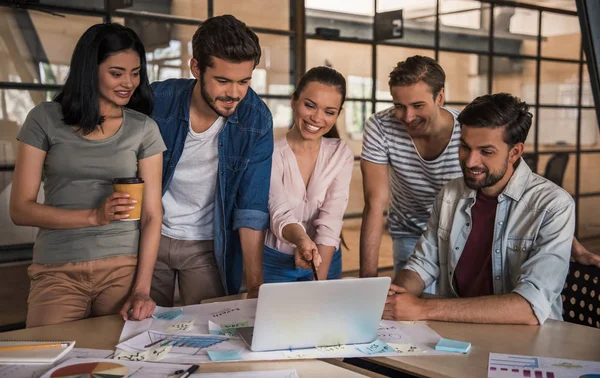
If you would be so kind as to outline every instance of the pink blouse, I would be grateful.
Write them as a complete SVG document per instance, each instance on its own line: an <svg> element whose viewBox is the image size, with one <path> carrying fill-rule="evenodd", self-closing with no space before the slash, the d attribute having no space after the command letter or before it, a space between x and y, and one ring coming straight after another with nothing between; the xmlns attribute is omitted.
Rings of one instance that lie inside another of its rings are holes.
<svg viewBox="0 0 600 378"><path fill-rule="evenodd" d="M317 244L335 247L339 246L344 214L348 203L349 190L353 167L353 154L349 147L342 141L336 138L323 138L313 173L306 189L295 156L285 136L275 141L273 155L269 202L270 222L270 229L266 231L265 245L286 254L294 254L295 246L284 239L282 235L283 229L286 225L295 223L301 225L306 231L309 237Z"/></svg>

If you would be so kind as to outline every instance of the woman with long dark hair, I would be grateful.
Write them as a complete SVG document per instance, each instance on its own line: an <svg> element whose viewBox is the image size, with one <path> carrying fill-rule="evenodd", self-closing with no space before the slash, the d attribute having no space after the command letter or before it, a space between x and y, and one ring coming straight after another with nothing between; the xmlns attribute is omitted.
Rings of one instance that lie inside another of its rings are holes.
<svg viewBox="0 0 600 378"><path fill-rule="evenodd" d="M283 138L275 141L273 158L269 204L271 223L265 239L263 274L265 283L310 280L312 273L309 261L314 261L319 279L332 279L341 277L341 251L339 247L344 213L347 206L353 165L353 152L340 138L335 124L345 101L346 81L340 73L328 67L322 66L310 69L300 80L292 96L293 126Z"/></svg>
<svg viewBox="0 0 600 378"><path fill-rule="evenodd" d="M120 312L127 319L143 319L152 315L155 305L148 295L159 242L162 212L161 203L162 152L165 148L156 123L149 118L153 102L147 75L144 46L134 31L119 24L98 24L89 28L78 41L72 57L69 75L62 90L52 102L41 103L31 110L18 136L19 143L11 196L10 213L14 224L39 227L34 247L33 263L27 271L31 281L28 303L27 327L59 323ZM128 221L128 212L137 203L124 193L113 192L113 178L138 177L144 181L141 219ZM45 200L43 204L37 202L37 196L43 177Z"/></svg>

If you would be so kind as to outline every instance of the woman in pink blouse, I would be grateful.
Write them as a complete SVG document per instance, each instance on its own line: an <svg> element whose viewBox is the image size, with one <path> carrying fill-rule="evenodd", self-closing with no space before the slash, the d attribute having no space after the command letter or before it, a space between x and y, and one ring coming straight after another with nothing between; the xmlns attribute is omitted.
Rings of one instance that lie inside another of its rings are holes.
<svg viewBox="0 0 600 378"><path fill-rule="evenodd" d="M353 165L353 152L340 138L335 125L345 99L346 91L346 81L340 73L330 68L322 66L310 69L301 79L292 96L293 126L285 137L275 141L273 157L269 204L271 220L265 239L263 270L264 283L312 280L310 261L314 261L320 279L332 279L341 277L341 251L339 247L344 213L347 206Z"/></svg>

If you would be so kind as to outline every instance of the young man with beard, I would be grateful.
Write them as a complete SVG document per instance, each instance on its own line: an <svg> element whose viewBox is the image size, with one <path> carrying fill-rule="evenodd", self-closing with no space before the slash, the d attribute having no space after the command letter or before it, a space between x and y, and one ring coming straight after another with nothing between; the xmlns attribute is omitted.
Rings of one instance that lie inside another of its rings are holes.
<svg viewBox="0 0 600 378"><path fill-rule="evenodd" d="M389 83L394 105L371 116L365 126L361 163L365 200L360 240L360 277L377 276L378 259L383 227L381 217L391 199L387 222L393 242L394 268L396 275L406 263L426 227L435 197L445 183L462 175L458 160L461 129L457 119L459 111L444 106L445 74L440 65L429 57L413 56L398 64L391 73ZM573 237L572 257L582 264L600 266L600 257L588 251ZM433 287L425 291L432 293Z"/></svg>
<svg viewBox="0 0 600 378"><path fill-rule="evenodd" d="M194 79L172 79L152 84L156 103L152 117L158 124L167 148L164 156L162 189L164 214L158 258L154 272L151 295L158 305L172 307L176 277L184 305L196 304L204 299L238 293L244 272L249 297L256 297L262 281L262 260L265 229L269 227L268 198L273 147L272 115L266 105L249 86L253 71L259 62L261 53L258 37L242 22L230 15L209 18L196 31L192 40L193 57L189 63Z"/></svg>
<svg viewBox="0 0 600 378"><path fill-rule="evenodd" d="M526 103L506 93L478 97L462 111L458 118L462 126L459 151L459 160L464 177L455 179L446 184L437 196L426 228L407 264L395 278L384 311L384 319L407 320L433 320L482 323L543 324L547 318L562 320L562 304L560 295L568 270L575 222L574 201L566 191L544 178L534 174L521 158L532 118ZM444 299L418 299L424 288L437 280L437 291Z"/></svg>

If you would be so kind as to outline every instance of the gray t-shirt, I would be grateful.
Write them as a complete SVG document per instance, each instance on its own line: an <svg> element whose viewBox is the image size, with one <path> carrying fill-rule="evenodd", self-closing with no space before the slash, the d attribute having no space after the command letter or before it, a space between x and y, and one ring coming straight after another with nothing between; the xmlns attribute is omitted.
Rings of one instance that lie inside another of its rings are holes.
<svg viewBox="0 0 600 378"><path fill-rule="evenodd" d="M47 152L43 168L45 204L51 206L64 209L90 209L99 207L107 196L113 192L112 180L116 177L136 177L139 160L158 154L166 149L157 125L152 119L139 112L124 108L122 125L115 135L103 140L93 141L85 138L76 132L74 128L64 123L60 104L56 102L46 102L40 104L30 111L19 133L17 140ZM137 254L139 242L139 221L116 222L107 225L64 230L48 229L40 229L34 247L33 263L44 264L90 261L120 255Z"/></svg>

